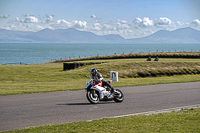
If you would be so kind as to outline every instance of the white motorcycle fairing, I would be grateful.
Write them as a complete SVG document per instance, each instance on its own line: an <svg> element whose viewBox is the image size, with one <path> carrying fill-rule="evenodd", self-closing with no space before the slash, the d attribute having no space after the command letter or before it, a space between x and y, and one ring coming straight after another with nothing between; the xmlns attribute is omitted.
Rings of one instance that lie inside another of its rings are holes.
<svg viewBox="0 0 200 133"><path fill-rule="evenodd" d="M93 104L96 104L100 102L98 101L111 101L113 100L118 103L123 102L124 98L123 93L118 89L114 89L114 91L111 95L111 89L106 86L102 86L102 82L101 81L99 82L93 82L93 80L92 80L89 82L86 81L86 83L87 83L85 88L86 90L86 96L89 102ZM113 81L109 81L110 85L112 82Z"/></svg>
<svg viewBox="0 0 200 133"><path fill-rule="evenodd" d="M104 99L109 97L111 93L112 92L105 90L107 89L102 86L102 82L101 81L96 83L94 81L94 84L92 79L89 83L88 82L85 88L86 89L88 89L88 87L91 86L89 89L91 90L92 89L98 91L100 100L104 100Z"/></svg>

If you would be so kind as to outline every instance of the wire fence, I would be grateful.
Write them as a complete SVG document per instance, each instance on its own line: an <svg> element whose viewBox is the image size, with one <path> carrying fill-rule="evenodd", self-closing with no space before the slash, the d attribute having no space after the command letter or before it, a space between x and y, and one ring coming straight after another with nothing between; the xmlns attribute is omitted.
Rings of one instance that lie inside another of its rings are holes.
<svg viewBox="0 0 200 133"><path fill-rule="evenodd" d="M155 53L162 52L160 53L169 52L200 52L200 49L193 49L187 50L181 49L183 50L178 49L180 50L174 49L175 50L170 49L166 50L161 49L161 50L159 49L155 49L157 50L147 50L138 52L137 50L137 52L133 50L129 52L120 52L122 53L118 52L119 53L115 52L112 54L103 53L105 54L99 54L91 55L93 54L87 55L76 55L75 57L75 55L67 57L67 56L60 58L57 59L53 58L55 59L50 59L50 61L62 60L67 59L75 59L79 58L78 59L80 58L93 57L105 56L114 55L126 54L139 53ZM3 65L27 65L27 63L21 62L13 62L15 63L10 63L0 64Z"/></svg>
<svg viewBox="0 0 200 133"><path fill-rule="evenodd" d="M79 58L94 57L105 56L112 55L125 54L140 53L155 53L162 52L160 53L169 52L200 52L200 49L196 50L198 49L195 50L191 49L192 50L187 50L187 51L183 49L184 50L175 50L177 49L171 50L172 49L165 50L161 49L163 50L155 49L157 50L152 50L144 51L136 52L132 51L128 53L127 51L127 53L125 52L118 53L108 54L103 54L89 55L82 55L72 56L56 59L51 59L51 61L59 60L68 59L75 59Z"/></svg>

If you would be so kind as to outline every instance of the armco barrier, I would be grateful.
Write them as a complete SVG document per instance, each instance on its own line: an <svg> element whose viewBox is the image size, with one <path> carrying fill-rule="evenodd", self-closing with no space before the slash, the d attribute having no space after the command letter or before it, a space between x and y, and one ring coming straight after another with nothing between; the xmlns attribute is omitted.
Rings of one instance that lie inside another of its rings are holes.
<svg viewBox="0 0 200 133"><path fill-rule="evenodd" d="M87 65L100 64L105 62L90 62L88 63L63 63L63 71L74 69L84 65Z"/></svg>

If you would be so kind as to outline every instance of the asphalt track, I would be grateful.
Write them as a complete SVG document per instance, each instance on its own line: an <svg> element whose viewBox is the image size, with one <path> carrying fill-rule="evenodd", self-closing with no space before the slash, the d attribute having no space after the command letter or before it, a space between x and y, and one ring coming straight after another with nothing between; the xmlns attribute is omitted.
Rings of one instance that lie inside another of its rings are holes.
<svg viewBox="0 0 200 133"><path fill-rule="evenodd" d="M125 96L124 102L120 103L115 103L114 101L106 102L102 102L99 104L94 105L89 103L86 98L84 90L76 91L53 92L51 93L26 94L22 95L0 96L0 131L4 131L20 129L33 126L37 126L51 124L57 124L73 122L80 121L84 121L96 119L100 119L106 117L111 117L137 113L179 107L200 104L200 82L193 82L189 83L162 84L158 85L139 86L129 87L122 87L118 89L121 89Z"/></svg>

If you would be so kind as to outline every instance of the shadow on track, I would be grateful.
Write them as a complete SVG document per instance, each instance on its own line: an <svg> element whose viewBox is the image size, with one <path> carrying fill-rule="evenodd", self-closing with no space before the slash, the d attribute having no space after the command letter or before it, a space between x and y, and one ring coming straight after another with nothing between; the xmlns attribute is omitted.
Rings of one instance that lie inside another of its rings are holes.
<svg viewBox="0 0 200 133"><path fill-rule="evenodd" d="M111 104L115 102L101 102L97 104L85 103L73 103L59 104L55 104L58 105L92 105L105 104Z"/></svg>

